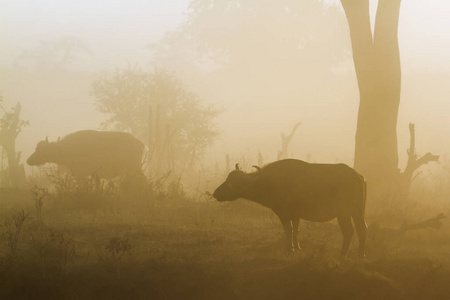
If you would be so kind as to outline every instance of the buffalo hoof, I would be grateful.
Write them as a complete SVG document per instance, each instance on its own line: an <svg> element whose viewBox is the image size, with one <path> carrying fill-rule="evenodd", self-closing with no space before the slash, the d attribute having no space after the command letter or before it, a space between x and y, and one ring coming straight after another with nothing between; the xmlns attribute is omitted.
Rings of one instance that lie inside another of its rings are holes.
<svg viewBox="0 0 450 300"><path fill-rule="evenodd" d="M294 254L296 252L294 246L291 244L285 244L283 248L285 248L282 250L284 250L283 252L288 255Z"/></svg>
<svg viewBox="0 0 450 300"><path fill-rule="evenodd" d="M285 250L285 251L288 255L293 254L296 252L294 247L287 247Z"/></svg>

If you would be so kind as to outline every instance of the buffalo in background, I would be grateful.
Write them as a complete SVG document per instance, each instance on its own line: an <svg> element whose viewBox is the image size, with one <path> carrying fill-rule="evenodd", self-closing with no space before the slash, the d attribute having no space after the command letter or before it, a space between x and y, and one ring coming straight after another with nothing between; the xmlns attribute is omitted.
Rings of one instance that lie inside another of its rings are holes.
<svg viewBox="0 0 450 300"><path fill-rule="evenodd" d="M127 176L142 175L141 163L144 147L143 143L128 133L120 132L86 130L72 133L55 142L49 142L48 139L39 142L33 154L28 158L27 163L31 166L38 166L48 163L54 163L67 168L77 180L87 176L95 176L99 178L110 179Z"/></svg>

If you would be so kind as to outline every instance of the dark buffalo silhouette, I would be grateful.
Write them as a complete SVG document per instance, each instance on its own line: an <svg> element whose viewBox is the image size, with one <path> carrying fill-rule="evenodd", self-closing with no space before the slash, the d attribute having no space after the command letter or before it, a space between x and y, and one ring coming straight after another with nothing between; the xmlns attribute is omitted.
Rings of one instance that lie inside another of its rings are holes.
<svg viewBox="0 0 450 300"><path fill-rule="evenodd" d="M38 166L47 163L55 163L67 167L77 179L90 175L94 175L100 178L110 179L133 174L142 174L141 165L142 156L144 145L130 134L121 132L86 130L72 133L55 142L49 142L48 139L39 142L34 153L28 158L27 163L31 166Z"/></svg>
<svg viewBox="0 0 450 300"><path fill-rule="evenodd" d="M283 226L289 249L293 251L300 250L297 239L299 219L317 222L324 222L337 218L343 237L341 255L346 257L354 229L351 220L353 220L359 240L359 255L364 258L367 226L364 219L366 195L366 186L365 179L353 169L343 164L311 164L300 160L286 159L271 163L261 169L256 167L259 171L247 174L241 171L238 166L228 176L225 182L216 189L213 195L218 201L230 201L240 198L251 200L272 209L278 216Z"/></svg>

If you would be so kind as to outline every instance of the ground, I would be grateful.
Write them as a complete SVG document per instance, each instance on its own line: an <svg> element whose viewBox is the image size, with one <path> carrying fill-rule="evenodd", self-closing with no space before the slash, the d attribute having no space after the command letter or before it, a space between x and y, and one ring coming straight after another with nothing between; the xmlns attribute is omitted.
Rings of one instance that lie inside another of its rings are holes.
<svg viewBox="0 0 450 300"><path fill-rule="evenodd" d="M231 203L218 203L211 199L188 199L181 194L161 194L138 200L131 197L113 197L94 193L65 198L50 195L44 198L40 218L38 206L29 192L2 195L0 214L2 224L0 286L0 299L283 299L448 299L450 295L450 225L446 221L441 229L420 229L398 236L389 229L369 229L366 260L357 259L357 237L354 237L348 259L339 259L341 235L336 222L320 223L302 222L300 226L302 253L286 254L283 249L281 225L272 211L242 199ZM383 219L368 215L368 222L376 220L383 228ZM25 216L22 227L16 221Z"/></svg>

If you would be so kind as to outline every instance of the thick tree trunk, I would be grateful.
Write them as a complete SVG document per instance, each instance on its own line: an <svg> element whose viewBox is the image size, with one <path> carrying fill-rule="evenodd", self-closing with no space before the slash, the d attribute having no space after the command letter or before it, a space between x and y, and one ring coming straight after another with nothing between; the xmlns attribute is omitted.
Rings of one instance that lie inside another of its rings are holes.
<svg viewBox="0 0 450 300"><path fill-rule="evenodd" d="M354 167L366 177L371 187L371 195L385 193L394 176L399 175L398 164L397 133L396 131L398 111L400 100L401 76L400 59L397 34L400 4L401 0L379 0L373 37L370 25L369 0L341 0L349 24L352 46L354 63L357 77L360 95L360 101L355 142L355 156Z"/></svg>

